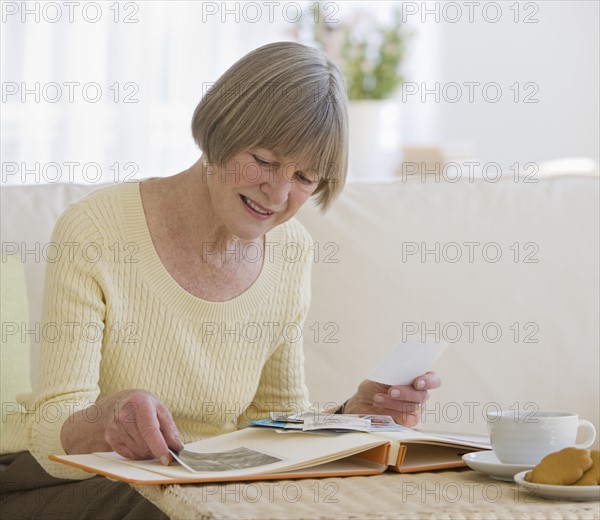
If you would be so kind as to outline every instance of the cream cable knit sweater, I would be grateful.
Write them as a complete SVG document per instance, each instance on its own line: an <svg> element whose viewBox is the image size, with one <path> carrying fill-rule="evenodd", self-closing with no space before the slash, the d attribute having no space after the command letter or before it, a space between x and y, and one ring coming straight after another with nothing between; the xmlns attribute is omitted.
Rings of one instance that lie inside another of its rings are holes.
<svg viewBox="0 0 600 520"><path fill-rule="evenodd" d="M304 377L301 327L309 307L310 289L311 240L306 230L293 219L267 233L263 269L254 284L241 295L227 302L208 302L192 295L179 286L163 266L151 241L137 182L101 189L67 208L55 226L46 274L41 330L40 382L32 392L18 397L26 412L10 415L0 451L6 453L29 450L51 475L61 478L84 479L92 474L48 460L49 453L64 454L59 438L62 424L73 413L86 407L89 420L95 420L94 402L98 399L124 389L139 388L152 392L171 411L184 443L232 430L249 419L264 417L273 409L304 410L310 406ZM257 251L237 251L253 259Z"/></svg>

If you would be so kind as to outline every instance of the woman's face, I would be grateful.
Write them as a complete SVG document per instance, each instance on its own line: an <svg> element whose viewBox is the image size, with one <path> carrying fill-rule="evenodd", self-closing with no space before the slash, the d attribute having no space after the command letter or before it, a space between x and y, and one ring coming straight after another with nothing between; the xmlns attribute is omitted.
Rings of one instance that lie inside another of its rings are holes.
<svg viewBox="0 0 600 520"><path fill-rule="evenodd" d="M276 226L290 219L317 188L319 179L317 173L303 170L297 162L280 158L265 148L257 148L237 154L222 166L209 169L207 180L212 206L217 216L232 234L243 239L252 240L261 237Z"/></svg>

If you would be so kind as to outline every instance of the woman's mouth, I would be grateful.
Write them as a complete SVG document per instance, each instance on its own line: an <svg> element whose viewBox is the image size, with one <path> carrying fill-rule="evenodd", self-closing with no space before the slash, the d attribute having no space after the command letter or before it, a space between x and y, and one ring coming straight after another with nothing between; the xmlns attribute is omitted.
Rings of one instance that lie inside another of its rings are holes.
<svg viewBox="0 0 600 520"><path fill-rule="evenodd" d="M275 212L270 211L243 195L239 195L245 205L254 215L259 216L265 218L273 214Z"/></svg>

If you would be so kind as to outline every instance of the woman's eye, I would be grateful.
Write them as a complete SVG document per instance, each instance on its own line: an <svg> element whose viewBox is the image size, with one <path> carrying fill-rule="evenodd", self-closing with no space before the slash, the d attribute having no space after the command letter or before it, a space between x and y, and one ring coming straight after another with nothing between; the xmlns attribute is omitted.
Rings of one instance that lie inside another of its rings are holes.
<svg viewBox="0 0 600 520"><path fill-rule="evenodd" d="M255 155L253 155L254 160L261 166L269 166L270 164L270 163L261 159Z"/></svg>
<svg viewBox="0 0 600 520"><path fill-rule="evenodd" d="M314 181L306 176L300 172L296 172L296 177L301 184L308 185L312 184Z"/></svg>

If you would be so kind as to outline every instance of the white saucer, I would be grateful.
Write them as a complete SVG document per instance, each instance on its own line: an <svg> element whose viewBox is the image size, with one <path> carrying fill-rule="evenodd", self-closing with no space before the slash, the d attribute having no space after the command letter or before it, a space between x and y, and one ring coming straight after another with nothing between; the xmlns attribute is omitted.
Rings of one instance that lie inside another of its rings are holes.
<svg viewBox="0 0 600 520"><path fill-rule="evenodd" d="M466 454L462 456L463 461L472 469L498 480L513 482L513 477L518 473L531 469L534 465L506 464L499 461L493 451L481 451Z"/></svg>
<svg viewBox="0 0 600 520"><path fill-rule="evenodd" d="M588 501L593 500L600 501L600 485L593 486L555 485L548 485L528 482L523 478L528 471L521 471L513 477L518 486L522 488L528 492L541 497L562 500Z"/></svg>

